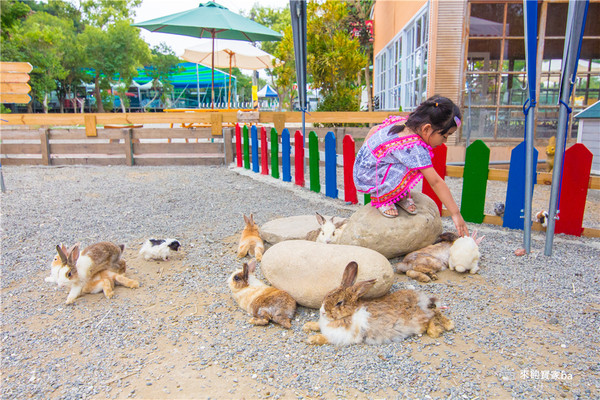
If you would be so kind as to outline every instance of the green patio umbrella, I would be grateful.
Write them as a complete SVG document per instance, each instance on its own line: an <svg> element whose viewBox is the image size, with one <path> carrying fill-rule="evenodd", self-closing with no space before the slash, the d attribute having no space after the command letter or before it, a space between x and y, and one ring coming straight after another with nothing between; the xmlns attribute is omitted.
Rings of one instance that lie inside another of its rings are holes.
<svg viewBox="0 0 600 400"><path fill-rule="evenodd" d="M160 32L200 38L213 38L213 57L212 64L214 72L214 38L237 40L254 42L259 41L272 41L281 39L281 34L231 11L224 7L210 1L193 9L146 21L132 24L134 26L143 28L153 32ZM214 109L214 74L213 76L211 105Z"/></svg>

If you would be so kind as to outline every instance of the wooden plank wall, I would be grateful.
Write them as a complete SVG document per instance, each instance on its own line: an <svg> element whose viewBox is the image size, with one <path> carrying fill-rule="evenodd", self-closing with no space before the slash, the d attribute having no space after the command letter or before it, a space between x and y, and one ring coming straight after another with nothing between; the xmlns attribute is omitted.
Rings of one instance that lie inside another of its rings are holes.
<svg viewBox="0 0 600 400"><path fill-rule="evenodd" d="M169 129L153 128L131 129L98 129L97 136L89 137L84 129L30 129L24 128L2 130L1 135L2 143L0 149L3 165L68 165L79 164L102 165L221 165L226 163L225 141L222 136L214 136L209 128ZM232 148L230 138L228 144Z"/></svg>
<svg viewBox="0 0 600 400"><path fill-rule="evenodd" d="M462 98L464 62L463 58L465 42L464 36L467 7L467 1L431 1L430 6L430 27L429 60L436 60L429 63L428 78L428 96L438 94L449 98L462 108ZM448 145L456 144L459 135L451 135L448 141Z"/></svg>

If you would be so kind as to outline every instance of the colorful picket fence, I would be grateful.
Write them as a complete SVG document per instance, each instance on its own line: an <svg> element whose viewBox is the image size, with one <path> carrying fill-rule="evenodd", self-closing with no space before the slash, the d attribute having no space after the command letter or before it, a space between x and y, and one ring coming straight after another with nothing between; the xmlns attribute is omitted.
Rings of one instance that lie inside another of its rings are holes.
<svg viewBox="0 0 600 400"><path fill-rule="evenodd" d="M523 143L513 149L508 174L503 170L489 170L490 150L482 140L476 140L466 150L464 169L453 168L450 176L446 162L448 148L443 144L434 149L433 166L441 177L451 176L464 178L461 202L461 213L466 222L495 224L514 229L523 229L524 223L523 219L525 184L525 148ZM235 129L237 166L250 169L250 155L253 172L269 175L269 159L271 177L280 180L279 163L281 159L281 179L285 182L292 182L292 158L294 163L294 184L305 187L304 143L301 131L295 131L293 153L289 129L283 129L280 136L273 127L268 141L265 127L260 127L260 136L256 124L250 128L237 125ZM600 189L598 179L590 180L592 154L583 144L576 144L566 150L560 200L563 206L555 226L555 233L565 233L580 236L584 233L583 220L588 187ZM343 179L343 199L350 204L358 203L357 191L354 185L352 172L357 148L351 135L344 135L341 155L336 154L336 140L334 132L328 132L324 139L324 195L333 198L339 198L337 177L338 157L342 157ZM507 180L507 191L503 218L483 214L488 180ZM314 131L308 134L308 157L309 191L322 192L321 184L319 139ZM423 181L423 192L433 199L442 215L448 214L428 183ZM600 236L600 230L586 229L588 236ZM537 165L537 149L534 155L534 165ZM370 201L367 194L364 198L364 205Z"/></svg>

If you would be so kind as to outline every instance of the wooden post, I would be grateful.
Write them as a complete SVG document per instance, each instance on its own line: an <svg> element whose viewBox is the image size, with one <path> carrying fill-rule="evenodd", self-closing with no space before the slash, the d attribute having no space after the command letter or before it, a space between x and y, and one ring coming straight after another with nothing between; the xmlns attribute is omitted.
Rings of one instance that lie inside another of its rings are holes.
<svg viewBox="0 0 600 400"><path fill-rule="evenodd" d="M234 157L234 148L232 140L233 134L233 128L223 128L224 151L224 161L226 166L233 162Z"/></svg>
<svg viewBox="0 0 600 400"><path fill-rule="evenodd" d="M51 165L50 147L49 142L49 129L45 128L39 128L40 136L40 143L41 147L42 163L45 165Z"/></svg>
<svg viewBox="0 0 600 400"><path fill-rule="evenodd" d="M337 199L338 195L337 182L337 166L336 143L336 135L330 131L325 135L325 186L326 184L325 192L326 196Z"/></svg>
<svg viewBox="0 0 600 400"><path fill-rule="evenodd" d="M220 136L222 135L222 131L223 115L217 112L218 113L212 113L211 116L211 132L213 136Z"/></svg>
<svg viewBox="0 0 600 400"><path fill-rule="evenodd" d="M355 161L355 142L351 135L345 135L343 139L343 155L344 185L345 201L354 204L358 204L357 191L353 179L353 169Z"/></svg>
<svg viewBox="0 0 600 400"><path fill-rule="evenodd" d="M122 131L124 138L126 161L127 165L132 166L134 165L134 161L133 142L132 138L133 134L133 130L134 129L131 128L127 129L122 129Z"/></svg>
<svg viewBox="0 0 600 400"><path fill-rule="evenodd" d="M278 133L279 132L283 132L283 129L285 129L285 114L283 113L276 113L273 118L274 126Z"/></svg>
<svg viewBox="0 0 600 400"><path fill-rule="evenodd" d="M84 114L84 119L86 132L86 136L91 137L95 137L97 136L96 121L96 116L92 114L93 115L86 114L85 116Z"/></svg>

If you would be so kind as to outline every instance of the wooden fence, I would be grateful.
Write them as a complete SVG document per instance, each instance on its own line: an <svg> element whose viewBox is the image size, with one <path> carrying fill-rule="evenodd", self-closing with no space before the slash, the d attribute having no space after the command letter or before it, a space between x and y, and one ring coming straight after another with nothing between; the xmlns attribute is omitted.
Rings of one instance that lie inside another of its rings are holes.
<svg viewBox="0 0 600 400"><path fill-rule="evenodd" d="M322 167L324 171L325 195L334 198L342 197L346 202L358 203L358 195L352 179L352 171L357 147L352 135L345 135L341 141L342 152L337 152L339 141L333 131L326 133L322 139L313 131L308 133L308 148L304 147L301 132L297 131L292 136L287 128L280 134L273 128L268 136L265 127L258 129L255 125L249 129L238 125L235 132L236 154L236 165L255 172L288 182L293 182L299 186L305 186L305 171L310 175L308 187L311 191L322 192L321 183ZM442 145L434 149L434 168L442 176L463 177L463 186L461 202L461 213L466 221L476 223L489 223L516 229L524 229L523 217L525 186L523 174L525 162L524 142L513 150L509 170L489 168L490 149L480 139L468 146L464 167L446 166L447 147ZM600 190L600 178L590 176L591 164L591 153L583 144L576 144L566 151L560 199L562 206L561 218L555 223L555 233L600 237L600 230L582 227L588 189ZM508 181L504 217L483 214L488 180ZM424 181L423 191L435 201L442 215L449 215L429 185ZM537 183L551 185L552 174L543 172L536 172ZM337 167L340 163L343 169L343 197L338 192L338 174ZM308 171L303 164L304 151L308 151ZM532 229L544 230L540 223L535 222ZM365 195L363 203L369 203L369 198ZM324 164L320 156L324 153Z"/></svg>

